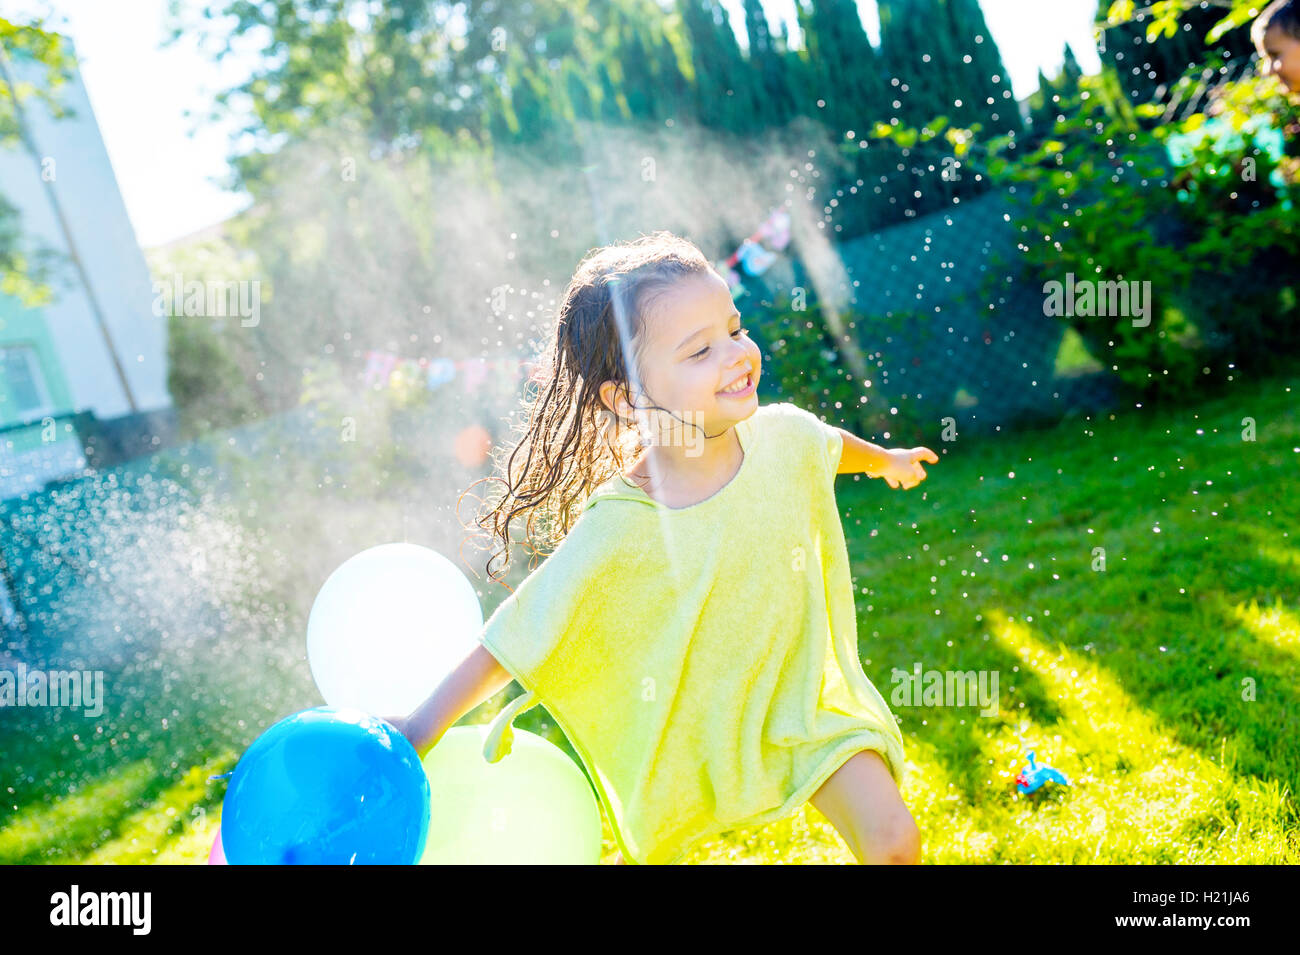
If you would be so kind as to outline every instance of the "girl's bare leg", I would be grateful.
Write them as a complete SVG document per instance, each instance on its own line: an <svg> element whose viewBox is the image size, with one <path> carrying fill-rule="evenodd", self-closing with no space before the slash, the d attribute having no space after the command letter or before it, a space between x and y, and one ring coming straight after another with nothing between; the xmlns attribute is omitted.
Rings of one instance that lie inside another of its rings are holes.
<svg viewBox="0 0 1300 955"><path fill-rule="evenodd" d="M815 808L829 819L861 864L919 864L921 853L921 839L919 829L905 805L883 758L874 750L862 750L850 757L817 791L809 801Z"/></svg>

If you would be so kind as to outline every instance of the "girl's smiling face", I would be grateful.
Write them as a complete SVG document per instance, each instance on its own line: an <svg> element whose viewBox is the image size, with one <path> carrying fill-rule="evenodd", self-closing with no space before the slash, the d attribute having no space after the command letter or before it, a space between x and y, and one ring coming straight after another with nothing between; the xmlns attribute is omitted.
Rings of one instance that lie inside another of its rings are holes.
<svg viewBox="0 0 1300 955"><path fill-rule="evenodd" d="M684 433L684 446L698 448L702 436L717 437L757 411L757 386L761 372L761 357L757 345L747 336L726 281L713 271L685 276L656 296L650 304L639 365L644 379L641 384L649 396L636 401L639 407L652 402L668 410L677 420L669 419L663 411L648 411L653 444L672 444L669 435ZM739 384L738 393L724 393Z"/></svg>
<svg viewBox="0 0 1300 955"><path fill-rule="evenodd" d="M1275 75L1291 93L1300 92L1300 40L1273 24L1265 31L1259 50L1262 70L1267 75Z"/></svg>

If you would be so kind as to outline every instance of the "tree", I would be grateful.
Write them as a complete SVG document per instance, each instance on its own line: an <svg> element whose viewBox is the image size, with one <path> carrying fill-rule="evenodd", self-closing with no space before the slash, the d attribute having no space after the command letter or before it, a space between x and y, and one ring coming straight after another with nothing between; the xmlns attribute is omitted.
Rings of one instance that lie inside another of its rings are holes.
<svg viewBox="0 0 1300 955"><path fill-rule="evenodd" d="M58 91L71 78L75 63L71 50L60 35L42 28L44 19L37 19L27 23L16 23L0 17L0 145L7 146L22 142L38 158L24 131L23 111L30 100L40 101L55 118L67 117L70 113L60 102ZM30 308L50 301L51 291L47 282L60 257L53 250L24 243L19 211L0 193L0 293L11 295ZM36 65L41 80L35 84L22 82L15 69L17 62Z"/></svg>
<svg viewBox="0 0 1300 955"><path fill-rule="evenodd" d="M986 134L1020 133L1022 125L1005 67L976 0L880 0L882 54L896 91L895 97L900 103L899 119L907 125L920 127L939 116L947 117L950 123L967 128L978 122Z"/></svg>
<svg viewBox="0 0 1300 955"><path fill-rule="evenodd" d="M954 75L962 79L963 99L971 104L972 115L985 125L986 129L995 133L1020 133L1023 127L1008 74L977 0L942 0L948 15L948 29L955 47L952 63Z"/></svg>
<svg viewBox="0 0 1300 955"><path fill-rule="evenodd" d="M738 133L748 132L760 126L757 116L760 106L752 71L746 68L736 36L727 19L725 11L715 0L678 0L678 10L690 42L691 58L694 73L695 115L703 125Z"/></svg>
<svg viewBox="0 0 1300 955"><path fill-rule="evenodd" d="M1038 75L1038 88L1029 98L1031 131L1024 145L1031 149L1050 135L1059 118L1076 110L1080 102L1080 79L1084 75L1068 42L1065 46L1061 71L1054 79L1049 80L1040 68Z"/></svg>
<svg viewBox="0 0 1300 955"><path fill-rule="evenodd" d="M756 84L763 118L767 124L781 125L795 114L797 108L790 70L790 64L786 57L784 48L779 48L771 35L761 0L744 0L749 68L756 73Z"/></svg>
<svg viewBox="0 0 1300 955"><path fill-rule="evenodd" d="M1102 59L1113 66L1132 103L1167 99L1175 82L1190 70L1198 70L1215 58L1245 66L1254 51L1247 30L1242 28L1251 18L1249 10L1263 8L1260 0L1233 0L1233 7L1226 17L1222 5L1207 6L1182 0L1163 0L1139 11L1133 4L1099 0L1097 18L1104 39L1098 51Z"/></svg>
<svg viewBox="0 0 1300 955"><path fill-rule="evenodd" d="M1062 72L1062 76L1067 85L1067 90L1077 90L1079 81L1083 74L1082 68L1080 67L1071 45L1067 42L1064 49Z"/></svg>
<svg viewBox="0 0 1300 955"><path fill-rule="evenodd" d="M898 105L892 112L905 126L921 126L941 115L951 116L953 96L947 95L948 89L939 64L950 59L948 54L939 50L948 38L934 26L941 21L938 0L889 0L879 3L881 56L890 79L890 94Z"/></svg>
<svg viewBox="0 0 1300 955"><path fill-rule="evenodd" d="M882 117L888 110L889 97L879 59L865 32L854 0L819 0L811 5L799 8L799 20L807 56L805 62L808 78L816 99L825 105L815 111L837 137L843 136L846 130L860 131L868 120Z"/></svg>

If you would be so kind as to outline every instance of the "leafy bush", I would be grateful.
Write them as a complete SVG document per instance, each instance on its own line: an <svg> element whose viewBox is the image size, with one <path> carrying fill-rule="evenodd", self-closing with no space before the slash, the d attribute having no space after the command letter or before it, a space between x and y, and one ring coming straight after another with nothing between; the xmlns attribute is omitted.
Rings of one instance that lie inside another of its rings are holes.
<svg viewBox="0 0 1300 955"><path fill-rule="evenodd" d="M1213 107L1221 121L1243 132L1237 144L1207 138L1194 148L1191 162L1179 170L1165 148L1170 136L1192 134L1207 118L1197 113L1178 123L1158 123L1161 106L1138 106L1135 113L1117 108L1105 89L1112 76L1084 79L1085 94L1076 113L1059 119L1050 137L1030 154L1013 160L1006 156L1007 139L990 145L988 171L1021 198L1022 263L1038 280L1064 282L1066 278L1151 282L1150 324L1135 323L1132 314L1068 316L1094 356L1115 371L1134 392L1149 397L1183 395L1200 388L1198 381L1213 365L1262 370L1297 348L1294 278L1300 271L1293 207L1296 183L1246 128L1252 115L1264 110L1276 112L1275 127L1289 130L1295 122L1295 108L1269 92L1269 83L1254 80L1232 85Z"/></svg>
<svg viewBox="0 0 1300 955"><path fill-rule="evenodd" d="M1178 200L1179 243L1187 268L1187 281L1174 298L1213 352L1223 352L1242 370L1272 368L1278 358L1300 353L1300 315L1297 311L1295 285L1300 269L1294 202L1298 192L1295 160L1262 146L1262 137L1294 125L1297 110L1270 88L1272 84L1253 82L1230 86L1213 121L1231 135L1205 135L1194 145L1189 162L1175 174L1170 186ZM1203 126L1207 117L1196 113L1180 126L1179 135ZM1168 139L1171 127L1160 127L1155 134ZM1259 118L1272 120L1260 129Z"/></svg>
<svg viewBox="0 0 1300 955"><path fill-rule="evenodd" d="M898 439L900 434L919 435L936 420L934 409L908 400L895 392L879 362L865 365L869 378L864 380L855 375L846 356L857 350L856 340L836 342L830 334L814 294L797 303L787 293L746 320L756 329L756 339L765 352L762 391L770 390L771 400L790 401L870 440ZM901 313L870 317L848 310L840 314L848 337L857 336L857 329L868 323L873 330L927 329L930 323L921 316Z"/></svg>
<svg viewBox="0 0 1300 955"><path fill-rule="evenodd" d="M173 315L168 317L167 349L168 371L168 390L178 411L182 434L190 439L213 430L247 423L262 416L263 410L257 396L230 344L231 334L218 330L206 319Z"/></svg>
<svg viewBox="0 0 1300 955"><path fill-rule="evenodd" d="M188 440L213 430L242 425L261 417L269 411L262 386L262 365L254 349L250 330L231 317L174 313L167 307L167 386L180 420L182 434ZM168 302L177 285L192 281L233 281L257 279L258 273L255 263L224 236L195 240L187 244L153 249L146 256L155 283L161 283L163 302Z"/></svg>

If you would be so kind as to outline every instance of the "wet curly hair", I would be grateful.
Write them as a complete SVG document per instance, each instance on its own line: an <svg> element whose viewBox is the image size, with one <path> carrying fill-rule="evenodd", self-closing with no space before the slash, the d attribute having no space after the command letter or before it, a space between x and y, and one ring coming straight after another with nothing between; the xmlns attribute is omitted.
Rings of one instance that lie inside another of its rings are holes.
<svg viewBox="0 0 1300 955"><path fill-rule="evenodd" d="M494 475L483 479L503 488L474 521L498 547L486 563L487 576L500 583L510 562L510 522L526 515L525 550L531 542L553 550L569 531L593 490L639 457L644 446L635 421L604 404L598 389L606 381L614 382L616 393L637 413L658 406L646 400L641 373L648 315L659 295L684 277L717 271L695 243L666 231L658 231L592 250L582 259L562 296L536 369L526 385L521 407L527 426L504 460L494 460ZM494 573L491 561L503 555L505 562ZM533 546L533 567L541 551Z"/></svg>

